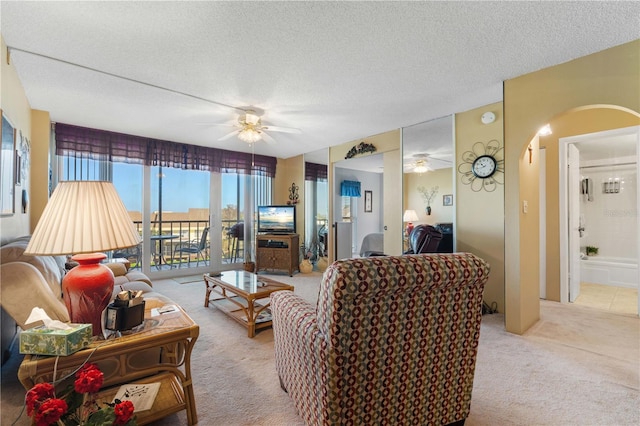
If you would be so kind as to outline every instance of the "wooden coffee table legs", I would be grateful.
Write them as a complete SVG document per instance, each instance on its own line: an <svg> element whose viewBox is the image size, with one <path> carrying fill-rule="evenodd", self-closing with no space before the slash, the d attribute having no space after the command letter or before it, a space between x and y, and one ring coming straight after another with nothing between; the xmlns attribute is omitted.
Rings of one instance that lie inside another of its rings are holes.
<svg viewBox="0 0 640 426"><path fill-rule="evenodd" d="M269 308L270 304L268 299L270 294L275 291L284 290L289 290L293 291L293 286L280 283L268 279L262 278L265 283L257 292L246 292L226 282L221 278L212 277L205 274L204 279L206 288L204 306L208 307L210 302L212 303L224 313L232 318L247 328L249 338L253 338L257 330L272 326L271 315ZM212 292L219 296L212 298Z"/></svg>

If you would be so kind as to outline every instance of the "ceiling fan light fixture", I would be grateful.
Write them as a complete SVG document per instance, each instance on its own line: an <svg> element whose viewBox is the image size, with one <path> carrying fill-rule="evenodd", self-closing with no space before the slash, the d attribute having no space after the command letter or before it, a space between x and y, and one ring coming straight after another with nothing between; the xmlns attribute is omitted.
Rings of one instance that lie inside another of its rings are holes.
<svg viewBox="0 0 640 426"><path fill-rule="evenodd" d="M247 124L255 126L256 125L260 122L260 117L254 114L253 111L247 111L245 114L244 119L244 123Z"/></svg>
<svg viewBox="0 0 640 426"><path fill-rule="evenodd" d="M429 168L424 160L417 160L416 163L416 165L413 170L416 173L424 173L430 170Z"/></svg>
<svg viewBox="0 0 640 426"><path fill-rule="evenodd" d="M260 132L250 127L247 127L239 132L238 134L238 138L243 141L247 143L253 143L257 142L261 139L261 135Z"/></svg>

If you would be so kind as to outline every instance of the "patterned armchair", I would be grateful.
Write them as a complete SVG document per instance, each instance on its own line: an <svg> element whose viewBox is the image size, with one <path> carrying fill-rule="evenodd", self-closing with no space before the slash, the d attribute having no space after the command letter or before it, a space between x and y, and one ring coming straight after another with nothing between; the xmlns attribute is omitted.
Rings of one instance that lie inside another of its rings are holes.
<svg viewBox="0 0 640 426"><path fill-rule="evenodd" d="M276 366L282 387L288 392L301 416L308 425L355 425L370 424L393 425L443 425L455 423L461 425L469 414L482 311L483 289L489 275L489 266L485 261L469 253L456 253L360 258L334 262L325 272L320 288L317 306L313 306L288 290L271 294Z"/></svg>

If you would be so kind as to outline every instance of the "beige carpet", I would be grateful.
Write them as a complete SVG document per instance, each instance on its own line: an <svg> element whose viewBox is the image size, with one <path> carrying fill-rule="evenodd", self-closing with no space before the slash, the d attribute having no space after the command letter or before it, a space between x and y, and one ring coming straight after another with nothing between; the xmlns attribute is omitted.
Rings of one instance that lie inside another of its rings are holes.
<svg viewBox="0 0 640 426"><path fill-rule="evenodd" d="M182 277L178 277L173 279L173 282L174 281L181 284L186 284L196 282L202 282L203 278L201 273L197 275L193 275Z"/></svg>
<svg viewBox="0 0 640 426"><path fill-rule="evenodd" d="M504 332L503 314L486 315L483 320L471 409L466 425L640 425L639 361L640 357L640 323L637 317L618 315L578 306L542 301L542 320L522 337ZM260 331L253 340L246 337L246 330L213 307L203 308L204 284L197 282L180 285L171 279L155 282L155 288L182 305L200 326L200 337L195 345L192 362L196 400L200 425L303 425L289 398L279 387L273 359L273 335L271 329ZM24 392L17 381L15 374L20 356L14 352L11 360L2 368L2 382L1 425L12 424L20 410ZM268 275L273 278L295 285L297 294L315 303L320 273L307 275ZM186 414L179 413L160 421L156 425L186 425ZM28 420L24 416L15 424L28 425Z"/></svg>

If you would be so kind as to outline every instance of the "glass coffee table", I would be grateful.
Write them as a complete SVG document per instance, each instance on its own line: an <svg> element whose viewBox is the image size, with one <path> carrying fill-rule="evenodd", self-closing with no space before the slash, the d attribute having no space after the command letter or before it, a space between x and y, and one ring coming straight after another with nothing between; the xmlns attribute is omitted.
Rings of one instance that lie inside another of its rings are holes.
<svg viewBox="0 0 640 426"><path fill-rule="evenodd" d="M242 270L233 271L225 271L218 274L208 273L203 276L206 289L204 306L208 307L210 302L220 309L226 314L244 326L248 328L248 337L254 338L256 330L272 326L272 320L269 301L265 300L275 291L288 290L293 291L295 287ZM211 293L215 293L213 299Z"/></svg>

